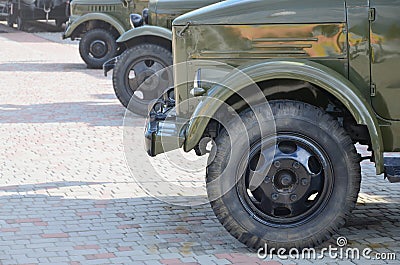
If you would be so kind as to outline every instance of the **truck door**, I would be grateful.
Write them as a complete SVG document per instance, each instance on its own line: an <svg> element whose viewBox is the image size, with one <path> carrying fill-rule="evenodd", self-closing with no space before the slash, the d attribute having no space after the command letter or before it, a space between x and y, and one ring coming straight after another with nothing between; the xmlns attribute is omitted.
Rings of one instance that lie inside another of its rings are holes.
<svg viewBox="0 0 400 265"><path fill-rule="evenodd" d="M377 114L386 119L395 120L400 120L400 14L400 0L370 0L370 34L371 56L371 94L372 104Z"/></svg>

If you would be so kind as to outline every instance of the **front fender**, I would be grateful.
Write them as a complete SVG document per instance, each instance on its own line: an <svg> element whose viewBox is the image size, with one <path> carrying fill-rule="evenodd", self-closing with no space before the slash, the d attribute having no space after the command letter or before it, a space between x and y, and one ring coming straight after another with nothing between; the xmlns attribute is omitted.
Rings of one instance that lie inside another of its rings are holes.
<svg viewBox="0 0 400 265"><path fill-rule="evenodd" d="M162 27L145 25L140 27L139 27L128 30L117 39L117 43L123 43L131 40L138 37L149 36L159 37L163 38L172 42L172 31L168 29Z"/></svg>
<svg viewBox="0 0 400 265"><path fill-rule="evenodd" d="M77 28L84 23L88 21L98 20L103 21L110 24L111 25L118 31L120 35L124 33L126 30L124 27L118 20L113 17L103 13L91 13L81 16L75 20L70 24L69 24L64 33L64 38L68 38L72 36Z"/></svg>
<svg viewBox="0 0 400 265"><path fill-rule="evenodd" d="M372 145L374 151L377 174L383 173L383 141L379 125L374 112L370 105L360 92L351 82L341 75L333 70L320 64L311 61L299 60L285 60L275 61L267 61L247 66L240 70L239 74L236 72L230 75L221 83L225 85L225 89L220 85L216 85L207 91L207 96L199 104L192 115L191 120L186 130L184 147L185 151L189 151L197 145L210 120L221 106L229 97L243 89L246 84L236 85L234 79L238 80L238 75L243 73L256 83L263 81L275 79L294 79L306 81L319 87L325 90L337 98L352 114L358 124L362 124L368 127ZM226 88L226 84L229 84L230 89Z"/></svg>

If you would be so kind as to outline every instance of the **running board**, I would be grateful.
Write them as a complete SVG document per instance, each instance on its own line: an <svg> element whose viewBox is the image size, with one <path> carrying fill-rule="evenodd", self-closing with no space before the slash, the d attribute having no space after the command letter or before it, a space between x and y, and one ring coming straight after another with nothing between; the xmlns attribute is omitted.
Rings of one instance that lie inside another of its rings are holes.
<svg viewBox="0 0 400 265"><path fill-rule="evenodd" d="M388 182L395 183L400 182L400 157L384 157L385 179L386 178L390 181Z"/></svg>

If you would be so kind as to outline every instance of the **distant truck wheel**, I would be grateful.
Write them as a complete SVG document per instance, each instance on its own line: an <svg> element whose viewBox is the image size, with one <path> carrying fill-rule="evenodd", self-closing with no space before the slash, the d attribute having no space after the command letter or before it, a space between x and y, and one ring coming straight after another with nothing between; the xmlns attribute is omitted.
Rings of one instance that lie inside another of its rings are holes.
<svg viewBox="0 0 400 265"><path fill-rule="evenodd" d="M99 69L102 68L103 63L112 58L116 56L117 50L117 46L115 38L110 32L104 29L93 29L84 34L80 41L79 46L79 50L81 58L83 59L89 68Z"/></svg>
<svg viewBox="0 0 400 265"><path fill-rule="evenodd" d="M172 54L170 50L156 44L140 44L125 51L118 60L113 72L113 86L117 97L123 105L132 112L144 116L148 114L148 106L151 101L158 98L166 89L173 85L171 69L159 71L172 65Z"/></svg>
<svg viewBox="0 0 400 265"><path fill-rule="evenodd" d="M65 19L55 19L55 23L57 28L62 28L63 24L64 22L65 24Z"/></svg>
<svg viewBox="0 0 400 265"><path fill-rule="evenodd" d="M12 16L10 15L8 15L7 18L7 24L9 27L13 27L14 25L14 20Z"/></svg>
<svg viewBox="0 0 400 265"><path fill-rule="evenodd" d="M25 26L25 22L21 16L20 13L17 17L16 21L17 25L17 29L20 30L24 30Z"/></svg>
<svg viewBox="0 0 400 265"><path fill-rule="evenodd" d="M318 108L305 103L286 100L269 102L273 115L265 113L269 106L264 104L256 105L253 110L248 109L240 113L240 118L229 122L215 140L216 155L207 168L207 192L214 212L225 228L236 238L251 248L263 248L267 245L268 250L282 248L288 249L293 248L300 249L317 245L331 237L345 222L355 205L360 186L361 174L359 159L351 139L336 119ZM263 134L260 133L259 127L263 128Z"/></svg>

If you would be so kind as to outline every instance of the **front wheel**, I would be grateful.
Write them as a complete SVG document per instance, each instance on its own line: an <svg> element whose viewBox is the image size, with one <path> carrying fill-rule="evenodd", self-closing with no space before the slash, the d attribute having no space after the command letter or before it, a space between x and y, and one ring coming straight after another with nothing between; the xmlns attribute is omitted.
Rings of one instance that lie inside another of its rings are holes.
<svg viewBox="0 0 400 265"><path fill-rule="evenodd" d="M62 29L63 24L67 21L64 19L55 19L55 23L57 28Z"/></svg>
<svg viewBox="0 0 400 265"><path fill-rule="evenodd" d="M244 123L249 140L243 139L244 133L237 132L238 122L233 121L216 137L216 155L207 168L207 189L213 210L221 223L232 235L251 248L264 248L266 243L269 248L301 248L315 246L330 238L345 222L355 204L359 190L361 177L359 159L351 139L337 121L320 109L305 103L290 101L273 101L270 105L273 115L265 115L266 105L258 105L252 110L248 109L241 113L239 122ZM266 129L261 138L259 126ZM275 125L276 130L269 130Z"/></svg>
<svg viewBox="0 0 400 265"><path fill-rule="evenodd" d="M79 50L81 57L85 62L89 68L100 69L105 62L110 59L116 56L117 50L117 46L115 38L110 32L104 29L93 29L84 34L80 41L79 46Z"/></svg>
<svg viewBox="0 0 400 265"><path fill-rule="evenodd" d="M7 18L7 24L9 27L13 27L14 25L14 20L11 15L8 15Z"/></svg>
<svg viewBox="0 0 400 265"><path fill-rule="evenodd" d="M113 72L113 86L117 97L123 105L132 112L144 116L148 114L148 106L151 101L158 98L163 92L173 84L172 79L172 74L171 69L167 68L172 64L172 54L170 50L156 44L139 44L125 51L118 60Z"/></svg>
<svg viewBox="0 0 400 265"><path fill-rule="evenodd" d="M25 22L21 16L21 14L18 14L16 21L18 31L19 30L24 30L25 28Z"/></svg>

